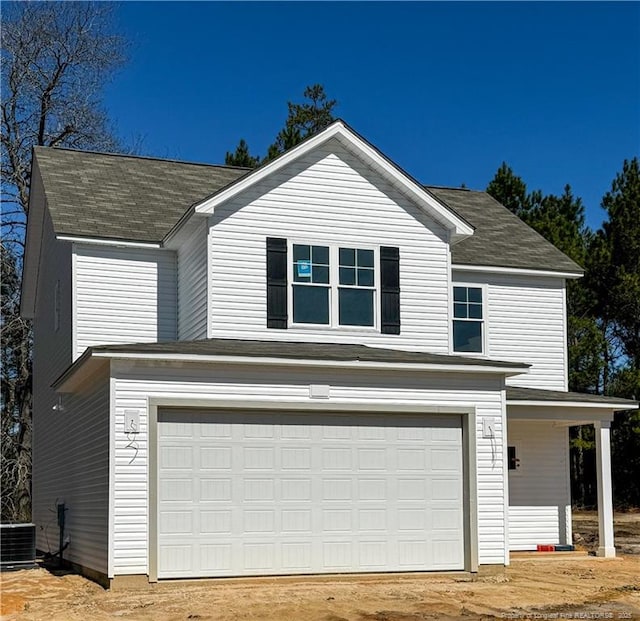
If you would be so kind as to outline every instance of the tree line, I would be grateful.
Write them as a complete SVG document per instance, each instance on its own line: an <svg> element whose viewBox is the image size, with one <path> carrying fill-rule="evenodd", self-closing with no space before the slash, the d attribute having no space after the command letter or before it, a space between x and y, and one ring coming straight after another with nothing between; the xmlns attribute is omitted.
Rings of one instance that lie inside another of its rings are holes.
<svg viewBox="0 0 640 621"><path fill-rule="evenodd" d="M585 224L585 209L581 199L573 194L570 185L566 185L561 195L543 195L540 190L529 191L525 182L504 162L485 190L585 269L585 277L567 282L569 389L573 391L636 399L640 399L640 167L638 156L625 161L601 201L607 218L596 231ZM612 428L612 448L614 499L617 507L640 506L640 413L636 410L616 415ZM576 505L591 507L596 505L594 435L592 426L571 427L571 470L572 500Z"/></svg>
<svg viewBox="0 0 640 621"><path fill-rule="evenodd" d="M126 149L114 135L100 97L105 84L124 61L127 41L112 29L111 4L91 2L53 3L5 3L2 19L1 186L2 196L1 287L2 305L1 326L0 463L2 490L1 521L29 521L30 515L32 380L32 325L18 314L30 178L31 148L37 145L120 152ZM625 162L601 201L608 218L596 232L586 226L584 206L567 185L560 197L533 191L504 163L486 188L489 193L586 269L585 278L568 282L569 381L572 391L640 398L640 188L638 157ZM235 150L226 153L225 164L253 168L271 160L332 122L337 101L329 98L321 84L306 87L302 102L289 102L287 119L264 155L252 154L246 141L241 139ZM640 415L637 411L619 415L613 425L612 442L615 505L640 507ZM595 484L593 430L586 427L572 429L572 490L574 503L588 506L595 504Z"/></svg>

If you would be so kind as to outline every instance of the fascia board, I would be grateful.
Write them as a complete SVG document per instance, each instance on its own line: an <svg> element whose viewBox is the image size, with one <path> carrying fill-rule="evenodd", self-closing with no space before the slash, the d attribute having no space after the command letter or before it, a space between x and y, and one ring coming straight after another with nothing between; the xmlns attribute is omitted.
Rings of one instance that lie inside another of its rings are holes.
<svg viewBox="0 0 640 621"><path fill-rule="evenodd" d="M521 406L547 408L555 407L562 408L582 408L603 409L615 411L635 409L638 409L639 404L619 403L612 402L600 403L596 402L566 401L527 400L511 400L507 399L507 406Z"/></svg>
<svg viewBox="0 0 640 621"><path fill-rule="evenodd" d="M162 243L147 242L143 242L113 238L86 237L64 234L56 234L56 239L60 241L66 241L76 243L96 245L141 248L147 248L158 249L162 247Z"/></svg>
<svg viewBox="0 0 640 621"><path fill-rule="evenodd" d="M407 372L422 372L499 374L508 377L528 373L529 367L512 367L446 364L389 363L372 361L343 361L262 357L217 356L213 355L190 354L143 353L121 352L104 352L87 350L51 384L57 392L73 392L85 376L101 365L111 360L119 360L185 363L209 363L226 365L302 367L377 370L395 370Z"/></svg>
<svg viewBox="0 0 640 621"><path fill-rule="evenodd" d="M288 151L270 163L258 169L195 205L195 213L212 214L217 206L232 198L298 158L321 145L335 136L355 154L360 155L374 163L391 180L393 184L413 198L431 216L436 215L438 220L443 223L458 236L471 236L474 231L473 227L459 217L418 184L401 171L372 147L346 127L343 123L338 121L331 125L320 133Z"/></svg>
<svg viewBox="0 0 640 621"><path fill-rule="evenodd" d="M496 266L457 264L452 264L452 270L456 271L475 272L495 274L493 273L548 277L553 277L565 279L578 279L584 277L582 272L557 271L549 270L540 270L523 268Z"/></svg>
<svg viewBox="0 0 640 621"><path fill-rule="evenodd" d="M394 362L329 360L263 357L222 356L200 354L177 354L126 352L102 352L98 351L92 353L92 357L131 360L142 360L176 362L196 362L245 365L314 367L416 371L450 372L463 373L484 373L503 374L509 376L530 372L528 367L509 367L478 365L439 364L433 363L402 363Z"/></svg>

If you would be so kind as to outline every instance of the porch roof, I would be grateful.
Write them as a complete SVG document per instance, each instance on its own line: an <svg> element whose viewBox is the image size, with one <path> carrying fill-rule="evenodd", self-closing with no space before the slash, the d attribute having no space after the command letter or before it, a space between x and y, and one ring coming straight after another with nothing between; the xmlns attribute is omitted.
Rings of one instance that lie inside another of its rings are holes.
<svg viewBox="0 0 640 621"><path fill-rule="evenodd" d="M516 405L537 405L584 406L592 406L618 410L637 409L639 405L638 401L616 397L603 396L586 393L508 386L506 392L507 402Z"/></svg>

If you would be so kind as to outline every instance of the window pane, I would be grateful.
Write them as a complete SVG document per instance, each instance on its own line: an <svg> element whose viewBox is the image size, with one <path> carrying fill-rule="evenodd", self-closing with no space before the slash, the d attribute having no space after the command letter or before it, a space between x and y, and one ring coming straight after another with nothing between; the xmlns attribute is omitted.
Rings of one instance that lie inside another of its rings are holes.
<svg viewBox="0 0 640 621"><path fill-rule="evenodd" d="M459 302L467 302L466 289L465 287L454 287L454 301Z"/></svg>
<svg viewBox="0 0 640 621"><path fill-rule="evenodd" d="M306 245L293 245L293 258L294 262L301 260L310 260L310 246Z"/></svg>
<svg viewBox="0 0 640 621"><path fill-rule="evenodd" d="M339 264L346 266L355 266L355 250L347 248L339 248Z"/></svg>
<svg viewBox="0 0 640 621"><path fill-rule="evenodd" d="M355 285L356 271L354 268L350 268L340 267L339 272L340 283L338 284L345 285Z"/></svg>
<svg viewBox="0 0 640 621"><path fill-rule="evenodd" d="M358 286L374 286L374 269L358 269Z"/></svg>
<svg viewBox="0 0 640 621"><path fill-rule="evenodd" d="M482 322L460 321L453 321L453 333L454 351L459 352L469 352L482 353Z"/></svg>
<svg viewBox="0 0 640 621"><path fill-rule="evenodd" d="M313 253L312 258L314 264L318 264L329 265L329 248L322 246L313 246L312 251Z"/></svg>
<svg viewBox="0 0 640 621"><path fill-rule="evenodd" d="M469 304L468 307L469 317L475 319L482 319L482 305L480 304Z"/></svg>
<svg viewBox="0 0 640 621"><path fill-rule="evenodd" d="M314 265L313 270L313 283L329 284L329 268L327 267Z"/></svg>
<svg viewBox="0 0 640 621"><path fill-rule="evenodd" d="M357 262L359 267L374 267L374 254L373 250L365 250L357 249Z"/></svg>
<svg viewBox="0 0 640 621"><path fill-rule="evenodd" d="M467 316L467 305L465 304L459 303L455 303L454 306L454 317L457 318L466 318Z"/></svg>
<svg viewBox="0 0 640 621"><path fill-rule="evenodd" d="M329 324L329 288L325 287L321 287L298 285L293 285L293 294L294 313L293 321L296 323Z"/></svg>
<svg viewBox="0 0 640 621"><path fill-rule="evenodd" d="M468 288L468 301L471 302L482 303L482 290L479 288Z"/></svg>
<svg viewBox="0 0 640 621"><path fill-rule="evenodd" d="M339 289L339 321L340 325L366 326L373 326L373 290L351 289Z"/></svg>

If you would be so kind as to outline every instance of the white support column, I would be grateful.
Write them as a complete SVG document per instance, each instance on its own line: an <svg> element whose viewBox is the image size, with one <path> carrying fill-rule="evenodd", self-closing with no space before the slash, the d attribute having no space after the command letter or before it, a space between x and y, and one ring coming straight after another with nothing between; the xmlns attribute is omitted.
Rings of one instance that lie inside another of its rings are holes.
<svg viewBox="0 0 640 621"><path fill-rule="evenodd" d="M613 522L611 463L610 438L610 421L598 421L594 423L596 446L597 488L599 535L599 545L596 556L607 557L615 557Z"/></svg>

